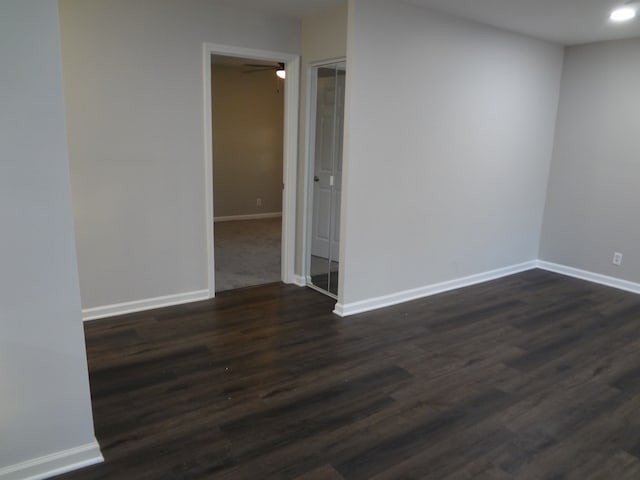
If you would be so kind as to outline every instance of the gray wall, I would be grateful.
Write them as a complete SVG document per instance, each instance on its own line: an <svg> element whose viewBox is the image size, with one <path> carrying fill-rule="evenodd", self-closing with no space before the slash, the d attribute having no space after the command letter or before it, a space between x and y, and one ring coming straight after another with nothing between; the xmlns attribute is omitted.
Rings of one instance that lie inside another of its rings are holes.
<svg viewBox="0 0 640 480"><path fill-rule="evenodd" d="M456 19L421 8L382 0L354 0L350 1L342 234L341 303L348 304L537 259L557 108L563 52L560 47Z"/></svg>
<svg viewBox="0 0 640 480"><path fill-rule="evenodd" d="M248 68L222 65L213 65L212 70L212 91L214 210L214 217L221 217L282 212L283 159L284 83L272 70L247 73ZM261 207L256 204L257 197L262 200Z"/></svg>
<svg viewBox="0 0 640 480"><path fill-rule="evenodd" d="M0 469L28 460L94 442L73 233L60 58L57 4L56 0L3 0L0 4L0 114L0 220L2 227L0 243Z"/></svg>
<svg viewBox="0 0 640 480"><path fill-rule="evenodd" d="M299 22L235 7L229 2L204 0L60 0L60 9L65 97L67 115L73 201L82 302L84 309L207 289L206 218L204 140L202 43L207 42L295 53L299 51Z"/></svg>
<svg viewBox="0 0 640 480"><path fill-rule="evenodd" d="M640 121L640 39L634 39L567 48L563 75L554 155L550 177L540 255L540 259L640 283L640 223L637 218L640 205L640 136L638 132ZM624 253L622 267L612 265L613 251Z"/></svg>

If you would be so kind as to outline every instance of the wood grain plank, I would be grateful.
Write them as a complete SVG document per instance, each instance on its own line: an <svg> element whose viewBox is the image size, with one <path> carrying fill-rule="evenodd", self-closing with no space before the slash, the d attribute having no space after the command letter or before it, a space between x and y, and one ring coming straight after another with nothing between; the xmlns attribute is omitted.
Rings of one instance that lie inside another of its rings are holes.
<svg viewBox="0 0 640 480"><path fill-rule="evenodd" d="M463 480L640 479L640 296L539 270L533 270L505 278L341 320L331 313L334 301L312 290L274 284L222 293L212 300L89 322L85 329L96 432L106 463L59 476L57 480L258 479L308 480L405 479Z"/></svg>

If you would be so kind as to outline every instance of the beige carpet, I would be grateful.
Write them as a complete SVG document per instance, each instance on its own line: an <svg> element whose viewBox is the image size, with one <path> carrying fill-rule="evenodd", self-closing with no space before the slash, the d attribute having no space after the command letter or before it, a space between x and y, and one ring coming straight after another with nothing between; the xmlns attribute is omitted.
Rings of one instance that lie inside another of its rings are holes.
<svg viewBox="0 0 640 480"><path fill-rule="evenodd" d="M216 292L281 281L281 218L272 219L219 222L215 223L214 230L215 276L215 288Z"/></svg>

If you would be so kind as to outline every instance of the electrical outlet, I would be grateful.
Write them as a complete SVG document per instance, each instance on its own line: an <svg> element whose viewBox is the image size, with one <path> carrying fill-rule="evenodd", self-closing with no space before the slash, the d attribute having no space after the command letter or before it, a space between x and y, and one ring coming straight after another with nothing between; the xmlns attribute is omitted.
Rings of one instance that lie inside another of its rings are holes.
<svg viewBox="0 0 640 480"><path fill-rule="evenodd" d="M612 262L614 265L619 266L622 264L622 260L623 254L615 251Z"/></svg>
<svg viewBox="0 0 640 480"><path fill-rule="evenodd" d="M260 207L261 205L262 207L262 200L261 198L257 198L256 201L256 206Z"/></svg>

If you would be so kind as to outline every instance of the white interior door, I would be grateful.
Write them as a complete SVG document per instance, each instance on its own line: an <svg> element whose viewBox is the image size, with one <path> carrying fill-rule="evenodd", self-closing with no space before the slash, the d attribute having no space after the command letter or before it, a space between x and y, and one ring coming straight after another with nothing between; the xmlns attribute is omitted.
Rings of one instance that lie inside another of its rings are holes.
<svg viewBox="0 0 640 480"><path fill-rule="evenodd" d="M330 260L334 262L339 262L340 242L340 222L342 179L343 143L344 120L345 80L346 75L344 69L338 69L336 80L336 105L335 136L334 143L335 149L334 166L334 182L332 196L331 230L332 236L330 254Z"/></svg>
<svg viewBox="0 0 640 480"><path fill-rule="evenodd" d="M330 260L337 261L339 246L340 205L342 176L342 134L344 122L344 71L338 71L326 69L319 69L319 73L325 70L324 74L319 74L317 80L316 123L314 166L312 227L311 250L312 255Z"/></svg>

